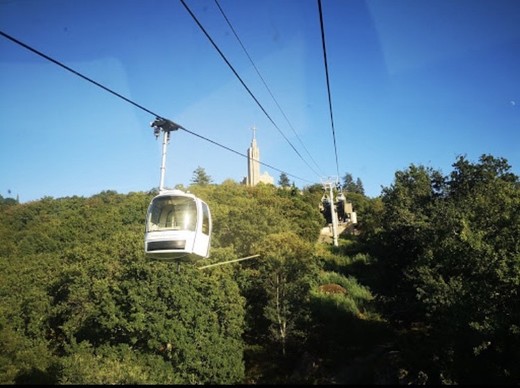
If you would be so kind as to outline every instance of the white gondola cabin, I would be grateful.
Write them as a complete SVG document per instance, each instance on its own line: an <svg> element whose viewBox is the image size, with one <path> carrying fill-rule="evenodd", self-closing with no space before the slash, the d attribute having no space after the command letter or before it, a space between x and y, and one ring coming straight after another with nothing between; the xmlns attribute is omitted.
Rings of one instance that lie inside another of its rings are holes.
<svg viewBox="0 0 520 388"><path fill-rule="evenodd" d="M185 258L192 259L205 258L209 257L212 225L210 210L206 203L192 194L177 190L164 190L152 199L147 211L145 235L145 253L148 258L169 261Z"/></svg>

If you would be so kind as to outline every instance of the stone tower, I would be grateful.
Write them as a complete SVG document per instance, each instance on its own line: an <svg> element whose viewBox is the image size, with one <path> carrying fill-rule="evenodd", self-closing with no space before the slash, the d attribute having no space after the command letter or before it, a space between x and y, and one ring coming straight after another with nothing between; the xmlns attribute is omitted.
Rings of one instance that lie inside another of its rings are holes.
<svg viewBox="0 0 520 388"><path fill-rule="evenodd" d="M274 184L274 179L266 172L260 175L260 151L257 144L256 139L256 129L253 125L253 136L250 148L248 150L248 174L246 180L246 184L249 186L254 186L261 182L267 184Z"/></svg>
<svg viewBox="0 0 520 388"><path fill-rule="evenodd" d="M248 167L247 186L255 186L259 182L260 176L260 162L259 164L260 156L260 152L256 140L256 128L252 126L253 136L250 148L248 148Z"/></svg>

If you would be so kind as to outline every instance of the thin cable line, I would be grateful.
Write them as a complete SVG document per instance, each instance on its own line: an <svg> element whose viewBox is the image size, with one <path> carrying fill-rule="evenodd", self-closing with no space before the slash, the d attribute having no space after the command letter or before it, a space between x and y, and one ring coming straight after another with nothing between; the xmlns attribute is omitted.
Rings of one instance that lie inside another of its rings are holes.
<svg viewBox="0 0 520 388"><path fill-rule="evenodd" d="M318 165L308 150L305 146L295 130L292 124L285 113L268 86L247 50L238 35L236 31L217 0L215 2L220 11L236 38L245 53L262 82L280 111L284 117L289 126L290 127L309 157L313 161L315 166L321 171L320 167Z"/></svg>
<svg viewBox="0 0 520 388"><path fill-rule="evenodd" d="M55 64L76 75L96 86L127 102L140 109L158 118L170 121L162 116L129 99L107 87L99 83L71 68L41 52L35 49L13 37L2 31L0 31L0 35L1 35L15 43L40 56ZM248 156L201 135L195 133L177 124L176 125L181 129L191 134L243 157L248 158ZM272 169L297 179L307 182L312 183L312 182L281 170L268 164L258 161L261 164Z"/></svg>
<svg viewBox="0 0 520 388"><path fill-rule="evenodd" d="M1 35L34 53L48 60L74 74L95 85L116 96L120 98L142 110L148 113L159 117L159 115L138 104L133 101L110 89L99 83L56 60L37 50L20 41L13 37L7 34L0 30Z"/></svg>
<svg viewBox="0 0 520 388"><path fill-rule="evenodd" d="M220 147L232 152L236 154L244 157L248 159L248 155L244 154L241 153L228 147L218 143L203 136L195 133L184 128L181 128L185 131L189 133L202 139L212 143ZM284 173L294 178L310 183L313 183L310 181L305 179L288 173L284 171L270 165L266 163L260 161L256 159L253 159L262 165L268 167L281 173Z"/></svg>
<svg viewBox="0 0 520 388"><path fill-rule="evenodd" d="M328 65L327 60L325 40L325 36L322 12L321 1L322 0L318 0L320 22L322 41L322 45L324 57L324 61L326 74L326 79L328 95L329 107L331 121L334 146L336 165L338 177L339 177L339 169L337 149L336 142L335 129L333 117L333 113L331 97L329 78Z"/></svg>
<svg viewBox="0 0 520 388"><path fill-rule="evenodd" d="M278 131L302 160L315 174L319 176L319 175L309 164L301 155L298 151L273 120L248 87L219 48L211 37L187 5L184 0L180 0L183 5L199 27L200 28L228 66L247 91L269 120Z"/></svg>

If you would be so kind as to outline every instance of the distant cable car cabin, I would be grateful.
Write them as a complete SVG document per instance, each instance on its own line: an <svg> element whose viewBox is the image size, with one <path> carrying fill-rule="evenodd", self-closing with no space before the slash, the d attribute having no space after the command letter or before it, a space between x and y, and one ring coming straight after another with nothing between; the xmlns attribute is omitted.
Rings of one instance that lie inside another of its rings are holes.
<svg viewBox="0 0 520 388"><path fill-rule="evenodd" d="M350 205L350 214L352 211L352 206L351 204L346 202L346 198L343 192L340 192L337 196L337 201L335 205L336 205L338 220L341 223L347 222L348 218L348 211L347 206Z"/></svg>
<svg viewBox="0 0 520 388"><path fill-rule="evenodd" d="M152 199L147 211L145 235L145 253L148 258L169 261L184 258L188 259L205 258L209 257L212 226L210 210L206 203L192 194L177 190L164 190Z"/></svg>
<svg viewBox="0 0 520 388"><path fill-rule="evenodd" d="M331 203L330 199L327 194L324 194L321 199L320 205L319 207L321 212L324 216L326 220L327 224L333 223L332 222Z"/></svg>
<svg viewBox="0 0 520 388"><path fill-rule="evenodd" d="M334 203L334 207L338 223L343 224L351 223L352 224L357 224L357 219L356 212L353 211L352 203L347 201L345 194L341 191L337 196L336 200ZM325 218L327 224L333 224L332 215L331 200L329 195L325 193L322 197L319 205L319 209Z"/></svg>

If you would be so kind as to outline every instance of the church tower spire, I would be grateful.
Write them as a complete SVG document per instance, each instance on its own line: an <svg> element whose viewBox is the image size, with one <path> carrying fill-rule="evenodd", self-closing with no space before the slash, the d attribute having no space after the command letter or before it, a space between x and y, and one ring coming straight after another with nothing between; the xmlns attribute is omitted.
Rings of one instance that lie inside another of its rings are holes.
<svg viewBox="0 0 520 388"><path fill-rule="evenodd" d="M253 135L251 145L248 151L248 167L247 186L255 186L259 182L260 178L260 162L259 164L260 156L260 152L256 140L256 127L254 126L252 127Z"/></svg>

